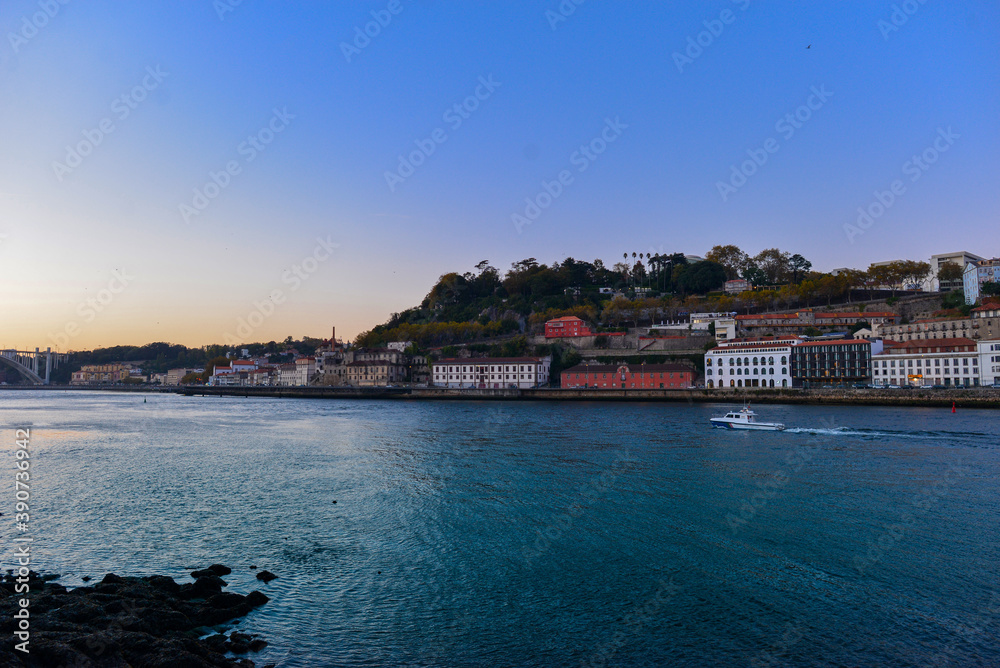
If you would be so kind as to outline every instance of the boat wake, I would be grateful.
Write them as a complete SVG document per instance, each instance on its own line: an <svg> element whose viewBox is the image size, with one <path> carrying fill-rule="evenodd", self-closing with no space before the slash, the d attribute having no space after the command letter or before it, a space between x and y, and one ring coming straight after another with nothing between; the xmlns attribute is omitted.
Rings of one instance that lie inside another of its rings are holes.
<svg viewBox="0 0 1000 668"><path fill-rule="evenodd" d="M845 437L878 438L908 438L952 440L974 436L988 436L986 434L966 432L907 430L881 430L845 427L827 428L813 428L787 427L783 433L791 433Z"/></svg>

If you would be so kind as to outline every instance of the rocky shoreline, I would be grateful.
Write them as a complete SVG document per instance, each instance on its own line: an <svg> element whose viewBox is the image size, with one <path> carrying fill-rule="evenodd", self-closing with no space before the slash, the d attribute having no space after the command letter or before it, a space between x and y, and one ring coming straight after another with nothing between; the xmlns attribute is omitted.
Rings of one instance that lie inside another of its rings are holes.
<svg viewBox="0 0 1000 668"><path fill-rule="evenodd" d="M82 668L93 666L168 668L251 668L256 665L249 658L233 658L228 654L241 655L261 650L268 644L265 640L233 631L228 635L212 632L212 628L244 616L252 610L268 602L269 598L258 590L245 595L224 591L227 584L222 578L232 570L220 563L192 573L193 582L180 584L167 576L122 577L109 572L98 584L68 589L47 576L31 572L28 577L30 608L30 651L27 655L14 649L18 599L25 595L15 593L16 577L10 572L0 580L0 630L8 639L0 653L0 668L20 666L70 666Z"/></svg>

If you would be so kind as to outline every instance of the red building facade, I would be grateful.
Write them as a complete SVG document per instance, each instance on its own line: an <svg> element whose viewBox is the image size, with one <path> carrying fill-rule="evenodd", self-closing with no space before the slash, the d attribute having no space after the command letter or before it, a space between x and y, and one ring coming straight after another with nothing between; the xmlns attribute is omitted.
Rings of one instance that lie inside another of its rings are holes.
<svg viewBox="0 0 1000 668"><path fill-rule="evenodd" d="M690 389L693 385L693 370L686 366L675 364L629 364L610 365L582 364L561 372L561 388L622 389Z"/></svg>
<svg viewBox="0 0 1000 668"><path fill-rule="evenodd" d="M574 316L566 316L545 322L545 338L556 338L590 336L596 335L590 329L586 322L579 318Z"/></svg>

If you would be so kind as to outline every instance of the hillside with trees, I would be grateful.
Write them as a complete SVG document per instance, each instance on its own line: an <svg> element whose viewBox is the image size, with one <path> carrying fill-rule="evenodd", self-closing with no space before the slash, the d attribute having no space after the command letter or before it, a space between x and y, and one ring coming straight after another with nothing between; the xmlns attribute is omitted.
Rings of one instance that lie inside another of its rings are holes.
<svg viewBox="0 0 1000 668"><path fill-rule="evenodd" d="M624 253L611 267L599 258L591 262L570 258L547 265L532 257L514 263L503 273L484 259L467 273L450 272L441 276L418 306L392 315L387 322L357 336L356 345L375 347L394 341L411 341L422 349L471 343L541 332L546 320L573 314L601 328L633 327L698 311L739 312L830 306L866 297L889 296L914 288L931 273L929 263L903 260L861 269L846 269L833 274L812 271L812 263L801 255L770 248L752 256L733 245L714 246L701 261L690 262L683 254ZM721 291L726 280L746 278L755 288L732 296Z"/></svg>

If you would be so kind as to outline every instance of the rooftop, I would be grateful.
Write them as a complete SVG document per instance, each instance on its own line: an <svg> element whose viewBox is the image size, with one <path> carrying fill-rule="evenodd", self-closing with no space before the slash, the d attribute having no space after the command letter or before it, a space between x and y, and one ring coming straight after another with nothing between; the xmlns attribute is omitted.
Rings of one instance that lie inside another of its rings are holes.
<svg viewBox="0 0 1000 668"><path fill-rule="evenodd" d="M451 358L441 359L433 364L456 364L479 365L511 364L520 363L536 363L542 361L542 358L534 357L513 357L509 358L499 357L494 358Z"/></svg>
<svg viewBox="0 0 1000 668"><path fill-rule="evenodd" d="M565 370L561 373L617 373L622 367L626 367L628 373L643 372L692 372L691 368L687 366L679 364L580 364Z"/></svg>
<svg viewBox="0 0 1000 668"><path fill-rule="evenodd" d="M806 347L812 347L826 345L855 344L870 345L870 341L863 339L833 339L829 340L820 340L804 342L795 347L796 349Z"/></svg>

